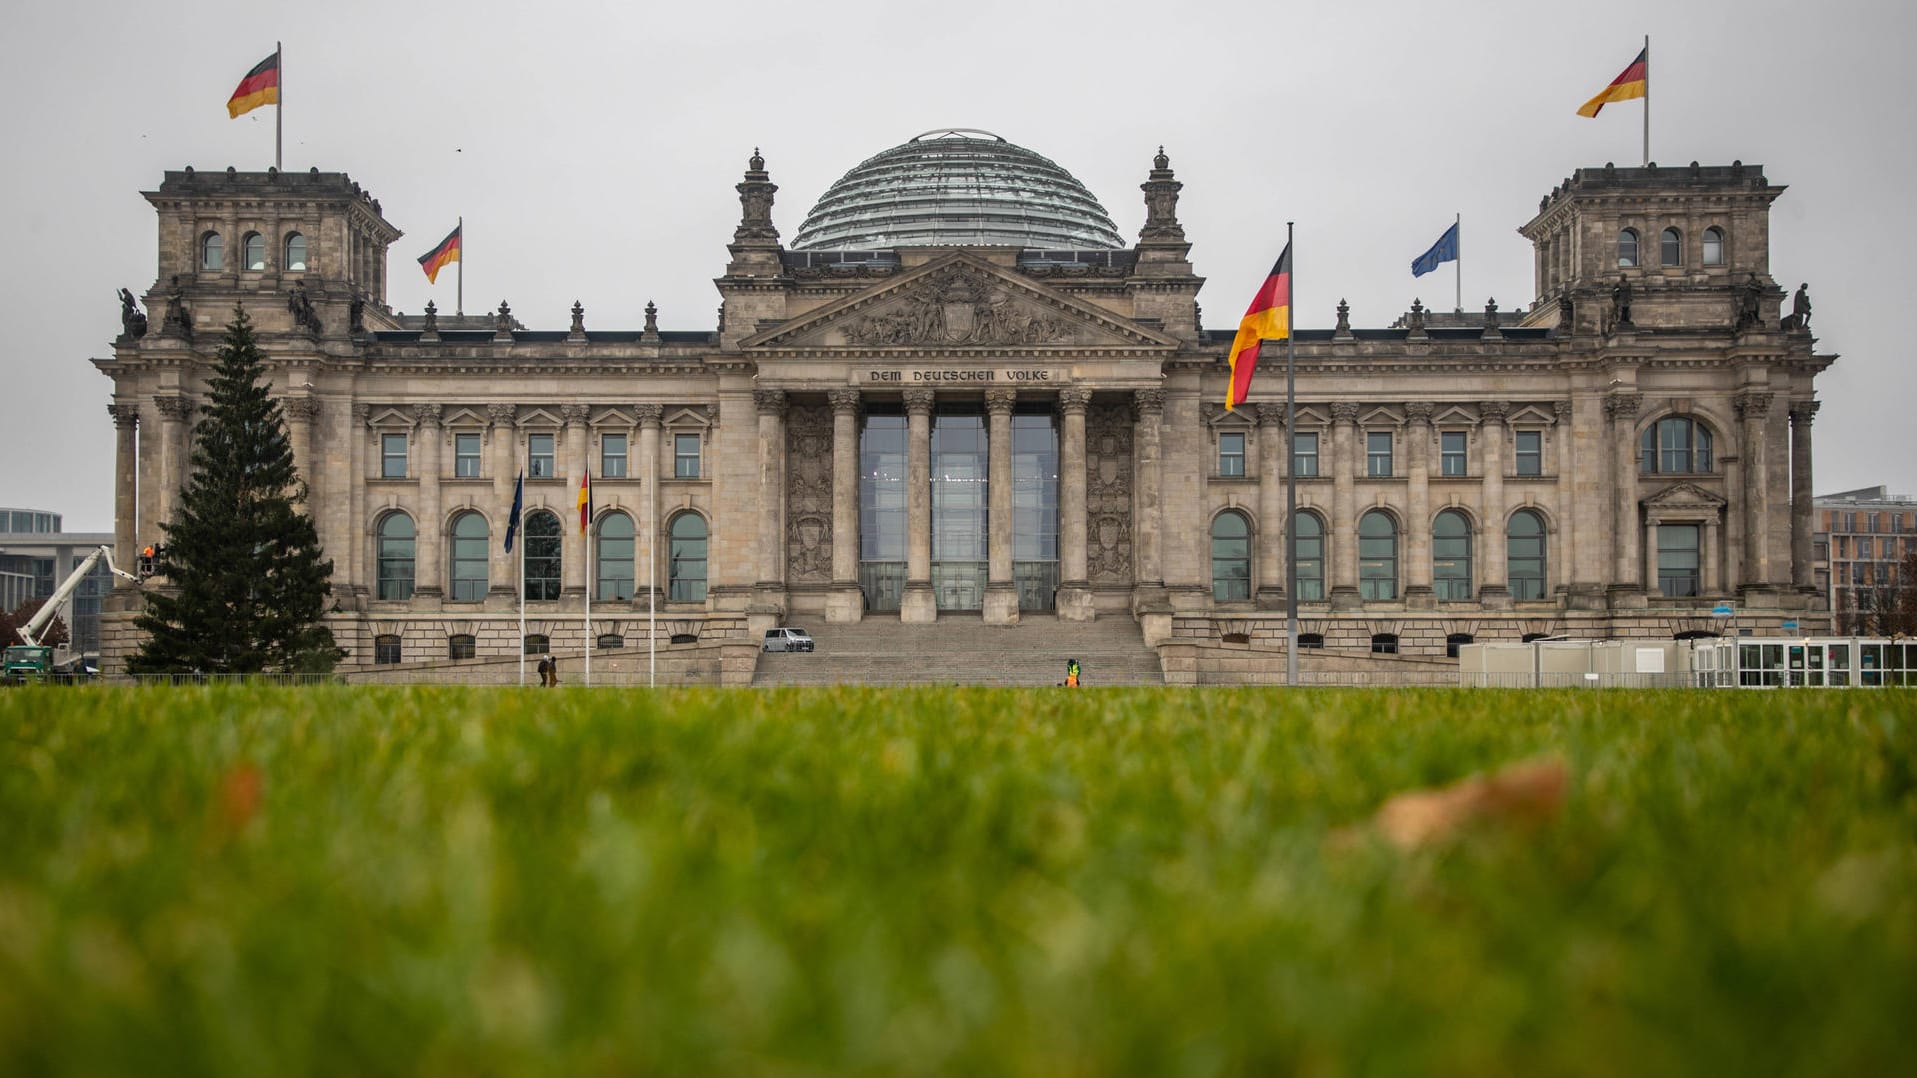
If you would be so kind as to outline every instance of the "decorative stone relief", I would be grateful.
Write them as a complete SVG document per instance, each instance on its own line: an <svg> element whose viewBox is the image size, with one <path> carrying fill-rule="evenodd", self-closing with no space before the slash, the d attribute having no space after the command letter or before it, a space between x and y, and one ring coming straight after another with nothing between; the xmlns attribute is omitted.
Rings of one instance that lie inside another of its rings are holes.
<svg viewBox="0 0 1917 1078"><path fill-rule="evenodd" d="M901 290L895 307L848 322L842 329L848 342L855 345L919 345L1047 344L1064 340L1070 328L1065 321L1028 308L1015 301L1001 282L967 265L953 265L934 272Z"/></svg>
<svg viewBox="0 0 1917 1078"><path fill-rule="evenodd" d="M786 481L787 581L793 584L829 584L832 579L832 480L833 418L830 406L806 404L789 406L786 419L787 471Z"/></svg>
<svg viewBox="0 0 1917 1078"><path fill-rule="evenodd" d="M165 419L173 421L187 421L192 417L195 410L195 404L190 398L183 396L164 396L154 398L155 407Z"/></svg>
<svg viewBox="0 0 1917 1078"><path fill-rule="evenodd" d="M759 389L754 391L755 407L759 415L781 415L787 412L787 396L785 391L776 389Z"/></svg>
<svg viewBox="0 0 1917 1078"><path fill-rule="evenodd" d="M1746 391L1736 395L1733 401L1734 407L1740 419L1749 418L1763 418L1768 412L1773 394L1768 392Z"/></svg>
<svg viewBox="0 0 1917 1078"><path fill-rule="evenodd" d="M1125 405L1092 406L1087 412L1086 493L1087 523L1087 573L1092 585L1128 586L1132 581L1133 528L1133 425L1129 407Z"/></svg>

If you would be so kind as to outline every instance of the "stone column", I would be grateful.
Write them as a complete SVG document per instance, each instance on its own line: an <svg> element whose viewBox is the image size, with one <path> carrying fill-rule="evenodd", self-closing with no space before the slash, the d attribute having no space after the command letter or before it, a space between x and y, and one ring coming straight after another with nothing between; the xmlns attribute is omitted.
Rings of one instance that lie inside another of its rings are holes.
<svg viewBox="0 0 1917 1078"><path fill-rule="evenodd" d="M161 462L156 517L146 542L159 542L158 522L172 522L175 518L174 509L186 478L188 462L188 436L196 408L192 400L184 396L155 397L154 403L161 416Z"/></svg>
<svg viewBox="0 0 1917 1078"><path fill-rule="evenodd" d="M1714 515L1704 523L1702 534L1703 549L1702 554L1702 586L1705 594L1712 596L1722 595L1725 591L1721 574L1721 525Z"/></svg>
<svg viewBox="0 0 1917 1078"><path fill-rule="evenodd" d="M440 454L442 406L437 404L415 404L412 409L415 420L411 460L417 481L418 499L415 512L416 536L416 569L414 599L415 608L433 608L444 595L442 579L442 530L443 512L440 500Z"/></svg>
<svg viewBox="0 0 1917 1078"><path fill-rule="evenodd" d="M1799 590L1815 590L1812 557L1813 482L1812 461L1812 423L1821 403L1815 401L1803 401L1795 404L1789 411L1791 430L1791 534L1792 584Z"/></svg>
<svg viewBox="0 0 1917 1078"><path fill-rule="evenodd" d="M1611 472L1613 496L1612 531L1614 579L1609 588L1615 606L1621 598L1626 606L1642 603L1642 563L1639 540L1641 534L1637 513L1637 443L1635 423L1640 401L1635 394L1620 394L1606 399L1606 413L1611 422L1612 461Z"/></svg>
<svg viewBox="0 0 1917 1078"><path fill-rule="evenodd" d="M937 608L930 575L931 545L930 450L932 412L935 401L934 390L907 389L903 395L908 418L907 475L907 561L906 580L901 599L901 621L907 623L930 623L936 620Z"/></svg>
<svg viewBox="0 0 1917 1078"><path fill-rule="evenodd" d="M351 544L348 560L350 585L362 600L377 594L377 585L370 567L369 553L374 543L368 532L367 509L367 455L371 406L367 403L355 402L350 405L348 429L348 461L352 478L347 487L349 492L348 521Z"/></svg>
<svg viewBox="0 0 1917 1078"><path fill-rule="evenodd" d="M757 605L783 608L784 560L783 556L785 431L784 422L788 402L785 391L774 389L754 390L754 401L758 419L759 451L759 503Z"/></svg>
<svg viewBox="0 0 1917 1078"><path fill-rule="evenodd" d="M1134 479L1135 505L1133 521L1135 560L1135 578L1138 584L1150 588L1161 588L1163 584L1162 433L1165 392L1159 389L1145 389L1134 393Z"/></svg>
<svg viewBox="0 0 1917 1078"><path fill-rule="evenodd" d="M1506 507L1504 494L1506 419L1510 406L1506 400L1482 401L1480 408L1484 449L1484 471L1481 489L1482 499L1482 517L1481 540L1473 553L1481 581L1479 600L1486 609L1509 609L1511 605L1505 557L1505 537Z"/></svg>
<svg viewBox="0 0 1917 1078"><path fill-rule="evenodd" d="M858 421L862 397L856 389L833 389L827 395L833 414L832 487L832 588L826 600L826 620L830 623L855 623L861 620L864 606L857 573L860 555L859 489L859 454Z"/></svg>
<svg viewBox="0 0 1917 1078"><path fill-rule="evenodd" d="M1329 551L1331 563L1330 572L1333 583L1330 598L1333 611L1357 610L1361 604L1358 588L1356 523L1354 515L1355 479L1360 462L1354 450L1354 433L1359 406L1356 402L1336 402L1329 405L1333 421L1331 456L1334 481Z"/></svg>
<svg viewBox="0 0 1917 1078"><path fill-rule="evenodd" d="M634 406L634 413L639 425L638 458L633 466L643 481L634 515L637 525L635 538L635 570L634 609L655 609L664 603L666 566L656 560L656 542L661 526L660 514L663 510L657 490L662 478L662 467L659 457L661 445L663 406L656 403L642 403ZM647 591L650 587L656 594L649 597Z"/></svg>
<svg viewBox="0 0 1917 1078"><path fill-rule="evenodd" d="M1642 526L1642 538L1640 564L1646 594L1660 594L1657 571L1657 540L1658 530L1663 521L1661 517L1647 515Z"/></svg>
<svg viewBox="0 0 1917 1078"><path fill-rule="evenodd" d="M562 547L562 601L582 599L586 593L587 581L586 553L587 537L581 535L578 525L577 498L580 481L589 466L590 434L588 405L574 403L561 405L565 450L565 482L561 485L556 513L561 523Z"/></svg>
<svg viewBox="0 0 1917 1078"><path fill-rule="evenodd" d="M489 427L487 436L492 457L493 500L498 510L489 540L489 599L496 606L511 606L516 609L518 589L518 564L523 552L523 534L515 533L514 549L509 553L503 548L515 486L520 477L517 448L516 406L511 404L492 404L488 406Z"/></svg>
<svg viewBox="0 0 1917 1078"><path fill-rule="evenodd" d="M1012 572L1014 538L1013 526L1012 417L1017 391L1010 389L986 390L985 403L988 419L988 575L982 613L985 624L1016 624L1019 619L1018 595Z"/></svg>
<svg viewBox="0 0 1917 1078"><path fill-rule="evenodd" d="M1767 454L1765 423L1772 395L1768 392L1748 391L1739 394L1733 401L1741 429L1739 456L1743 463L1743 500L1744 586L1766 586L1773 583L1773 570L1768 548L1766 518L1769 503Z"/></svg>
<svg viewBox="0 0 1917 1078"><path fill-rule="evenodd" d="M107 406L116 428L114 554L115 564L124 571L134 572L139 545L137 538L139 526L137 495L138 485L136 443L138 424L138 407L131 404L114 403ZM126 584L122 578L114 577L114 587L118 588Z"/></svg>
<svg viewBox="0 0 1917 1078"><path fill-rule="evenodd" d="M1072 621L1091 621L1096 617L1087 572L1087 442L1086 415L1092 395L1089 389L1073 387L1060 390L1059 401L1062 418L1060 464L1060 582L1056 605L1059 618Z"/></svg>
<svg viewBox="0 0 1917 1078"><path fill-rule="evenodd" d="M1284 471L1289 465L1289 433L1284 426L1285 410L1283 403L1263 402L1255 405L1258 424L1260 529L1257 547L1259 571L1255 599L1259 609L1285 609L1286 565L1285 537L1290 523L1285 518Z"/></svg>
<svg viewBox="0 0 1917 1078"><path fill-rule="evenodd" d="M312 424L319 410L319 401L310 396L285 397L280 403L287 422L289 441L298 478L306 483L309 495L308 512L320 501L321 477L313 467L312 444Z"/></svg>
<svg viewBox="0 0 1917 1078"><path fill-rule="evenodd" d="M1432 439L1431 418L1434 412L1433 402L1415 401L1405 405L1408 467L1406 529L1405 599L1408 609L1435 609L1431 539L1431 513L1429 489L1430 444Z"/></svg>

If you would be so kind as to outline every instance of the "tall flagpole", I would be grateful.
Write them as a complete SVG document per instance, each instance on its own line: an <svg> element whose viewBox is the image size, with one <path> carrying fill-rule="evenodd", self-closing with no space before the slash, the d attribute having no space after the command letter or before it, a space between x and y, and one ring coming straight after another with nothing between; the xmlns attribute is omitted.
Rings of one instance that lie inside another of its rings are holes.
<svg viewBox="0 0 1917 1078"><path fill-rule="evenodd" d="M1461 287L1461 212L1454 214L1454 245L1456 256L1454 260L1454 279L1456 290L1454 313L1462 316Z"/></svg>
<svg viewBox="0 0 1917 1078"><path fill-rule="evenodd" d="M1651 68L1649 53L1649 38L1647 33L1644 40L1645 74L1645 88L1643 118L1643 167L1649 167L1649 120L1651 89L1651 81L1649 75Z"/></svg>
<svg viewBox="0 0 1917 1078"><path fill-rule="evenodd" d="M527 536L521 533L518 537L520 542L519 556L517 560L519 609L519 683L523 688L525 671L525 588L524 561Z"/></svg>
<svg viewBox="0 0 1917 1078"><path fill-rule="evenodd" d="M457 218L457 231L460 246L456 292L456 317L463 316L463 268L466 257L466 247L463 234L463 214Z"/></svg>
<svg viewBox="0 0 1917 1078"><path fill-rule="evenodd" d="M585 555L585 568L586 572L584 614L584 671L585 685L591 687L591 658L593 642L590 607L595 583L593 573L593 541L590 518L591 508L589 497L587 522L584 532L586 550Z"/></svg>
<svg viewBox="0 0 1917 1078"><path fill-rule="evenodd" d="M276 72L277 90L275 106L276 125L275 170L283 173L282 144L284 101L286 95L285 80L285 72L283 60L283 44L276 40Z"/></svg>
<svg viewBox="0 0 1917 1078"><path fill-rule="evenodd" d="M1287 512L1285 524L1287 625L1287 685L1295 687L1298 683L1298 666L1297 659L1298 637L1296 558L1295 422L1295 314L1297 307L1296 251L1292 248L1293 222L1287 221L1287 250L1291 252L1291 274L1288 301L1286 345L1286 404L1285 437L1293 443L1286 446L1286 504Z"/></svg>
<svg viewBox="0 0 1917 1078"><path fill-rule="evenodd" d="M656 542L657 538L656 495L659 467L655 442L655 452L648 466L652 474L648 478L648 588L648 666L649 688L656 689L656 578L657 559Z"/></svg>

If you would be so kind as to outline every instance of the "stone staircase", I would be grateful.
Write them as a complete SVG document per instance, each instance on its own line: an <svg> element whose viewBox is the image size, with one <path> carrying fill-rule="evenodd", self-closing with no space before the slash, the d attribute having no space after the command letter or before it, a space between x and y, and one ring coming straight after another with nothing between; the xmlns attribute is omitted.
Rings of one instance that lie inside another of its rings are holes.
<svg viewBox="0 0 1917 1078"><path fill-rule="evenodd" d="M1086 623L1062 621L1055 616L1025 614L1016 626L986 626L977 615L942 615L933 625L905 625L894 615L868 616L857 625L805 624L817 643L813 653L761 653L752 683L758 686L956 684L1011 686L1055 686L1063 683L1067 658L1080 661L1084 686L1163 685L1162 671L1156 651L1145 644L1138 624L1121 614Z"/></svg>

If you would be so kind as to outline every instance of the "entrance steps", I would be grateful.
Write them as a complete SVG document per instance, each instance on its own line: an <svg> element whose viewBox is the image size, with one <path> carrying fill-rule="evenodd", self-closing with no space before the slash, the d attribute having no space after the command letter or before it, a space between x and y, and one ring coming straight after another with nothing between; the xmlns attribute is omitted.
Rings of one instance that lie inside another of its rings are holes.
<svg viewBox="0 0 1917 1078"><path fill-rule="evenodd" d="M1103 617L1092 622L1066 622L1053 615L1024 614L1015 626L987 626L979 616L942 614L936 624L905 625L894 615L869 615L857 625L807 624L817 646L813 653L760 653L753 683L759 686L960 684L998 686L1054 686L1063 684L1067 659L1076 658L1082 666L1082 683L1087 686L1163 685L1162 669L1156 651L1145 644L1139 625L1127 616Z"/></svg>

